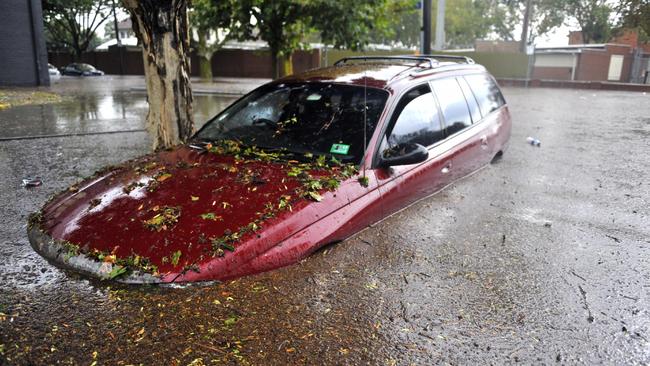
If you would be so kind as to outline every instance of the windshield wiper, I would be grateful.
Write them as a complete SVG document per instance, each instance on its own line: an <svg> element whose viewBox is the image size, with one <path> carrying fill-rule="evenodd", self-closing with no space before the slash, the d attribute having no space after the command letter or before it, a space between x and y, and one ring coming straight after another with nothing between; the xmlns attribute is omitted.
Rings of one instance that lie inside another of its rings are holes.
<svg viewBox="0 0 650 366"><path fill-rule="evenodd" d="M207 150L207 145L212 144L212 141L203 139L194 139L187 142L187 146L191 148L191 149L198 150L202 152L206 152Z"/></svg>

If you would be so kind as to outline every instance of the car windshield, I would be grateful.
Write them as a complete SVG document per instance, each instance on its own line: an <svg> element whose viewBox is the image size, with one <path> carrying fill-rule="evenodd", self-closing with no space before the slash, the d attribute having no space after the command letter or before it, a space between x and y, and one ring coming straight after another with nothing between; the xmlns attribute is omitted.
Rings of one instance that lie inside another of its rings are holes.
<svg viewBox="0 0 650 366"><path fill-rule="evenodd" d="M260 88L241 99L211 120L195 136L195 140L208 141L231 139L237 140L246 145L253 145L267 149L285 149L290 152L304 154L332 155L342 160L359 163L364 153L364 133L368 142L378 122L388 96L385 90L357 86L323 83L302 83L300 84L274 84ZM364 117L366 121L366 128L364 132Z"/></svg>
<svg viewBox="0 0 650 366"><path fill-rule="evenodd" d="M78 69L82 70L83 71L94 71L95 69L92 65L88 64L78 64Z"/></svg>

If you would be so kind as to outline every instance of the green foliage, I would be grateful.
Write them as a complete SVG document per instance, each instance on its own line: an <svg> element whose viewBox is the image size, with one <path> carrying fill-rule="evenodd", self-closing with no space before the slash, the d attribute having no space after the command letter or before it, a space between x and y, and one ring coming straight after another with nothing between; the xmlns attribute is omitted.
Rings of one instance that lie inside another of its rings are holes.
<svg viewBox="0 0 650 366"><path fill-rule="evenodd" d="M599 43L608 41L612 31L613 25L609 18L613 12L613 8L608 4L607 0L566 0L566 12L576 19L581 28L583 38L585 43Z"/></svg>
<svg viewBox="0 0 650 366"><path fill-rule="evenodd" d="M82 53L92 49L98 45L100 41L96 34L96 30L111 16L111 0L42 0L46 40L49 49L71 51L76 59L80 58Z"/></svg>
<svg viewBox="0 0 650 366"><path fill-rule="evenodd" d="M248 28L241 35L245 37L256 37L268 42L271 53L276 75L279 76L278 59L282 57L288 58L296 50L304 47L305 36L317 33L324 42L338 48L344 47L354 49L361 49L369 42L373 33L382 32L388 27L388 17L392 15L387 11L388 5L396 0L244 0L239 2L243 14L240 18L252 17L257 34L253 34L253 27Z"/></svg>
<svg viewBox="0 0 650 366"><path fill-rule="evenodd" d="M128 270L127 268L119 265L113 265L111 272L107 275L109 279L114 279L124 275L127 274Z"/></svg>
<svg viewBox="0 0 650 366"><path fill-rule="evenodd" d="M650 36L650 1L646 0L622 0L619 5L618 12L621 16L620 21L620 26L630 28L636 28L640 30L640 39L647 41Z"/></svg>
<svg viewBox="0 0 650 366"><path fill-rule="evenodd" d="M205 220L219 221L223 221L223 217L219 216L212 212L208 212L208 213L201 214L200 217Z"/></svg>
<svg viewBox="0 0 650 366"><path fill-rule="evenodd" d="M493 33L504 39L512 39L511 35L514 27L512 20L508 15L509 8L499 5L497 2L485 0L456 0L446 2L445 15L446 41L449 48L466 48L473 47L475 39L483 39ZM438 3L434 1L433 7L434 15ZM433 22L432 29L435 29L435 16L431 18Z"/></svg>
<svg viewBox="0 0 650 366"><path fill-rule="evenodd" d="M368 187L369 185L369 178L366 176L361 176L358 178L358 182L364 187Z"/></svg>
<svg viewBox="0 0 650 366"><path fill-rule="evenodd" d="M232 39L239 39L245 34L245 30L248 26L249 20L240 18L243 13L239 6L239 2L234 0L193 0L188 10L190 24L193 29L192 35L200 56L211 58L212 54L223 47L226 42Z"/></svg>
<svg viewBox="0 0 650 366"><path fill-rule="evenodd" d="M345 48L355 50L363 49L374 37L389 34L391 30L390 25L395 13L403 10L411 1L399 0L316 0L309 3L307 12L312 15L311 25L319 31L323 43L333 45L334 48Z"/></svg>
<svg viewBox="0 0 650 366"><path fill-rule="evenodd" d="M180 258L182 254L182 253L179 249L178 251L174 252L171 257L171 263L175 268L179 263Z"/></svg>
<svg viewBox="0 0 650 366"><path fill-rule="evenodd" d="M461 48L472 47L475 39L481 39L490 36L508 40L513 39L513 31L519 20L516 15L517 11L516 3L488 0L455 0L446 2L445 15L446 47L451 48ZM415 8L416 0L392 0L389 5L390 9L389 16L386 26L387 30L382 35L373 37L373 42L391 44L399 46L416 47L420 45L420 30L422 19L422 11ZM432 0L432 29L435 29L437 5L437 1Z"/></svg>
<svg viewBox="0 0 650 366"><path fill-rule="evenodd" d="M166 230L170 228L177 223L181 213L180 207L171 207L165 206L154 212L157 212L156 215L149 219L143 221L144 227L145 227L153 231L157 231Z"/></svg>
<svg viewBox="0 0 650 366"><path fill-rule="evenodd" d="M280 77L279 66L279 58L283 56L289 56L296 50L302 47L302 36L309 31L309 14L306 13L305 3L288 0L241 0L243 12L249 14L254 20L257 33L256 38L260 38L268 43L270 49L275 77ZM246 36L253 37L253 27L246 29Z"/></svg>

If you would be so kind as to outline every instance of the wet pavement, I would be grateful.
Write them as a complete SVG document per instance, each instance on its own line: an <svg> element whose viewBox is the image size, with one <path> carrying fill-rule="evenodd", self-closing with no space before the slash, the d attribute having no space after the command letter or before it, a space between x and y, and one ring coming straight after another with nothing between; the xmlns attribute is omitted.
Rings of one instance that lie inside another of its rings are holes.
<svg viewBox="0 0 650 366"><path fill-rule="evenodd" d="M147 152L151 143L143 132L0 141L0 273L0 361L9 364L149 364L208 365L217 360L226 364L497 364L521 362L527 364L646 364L650 362L650 149L650 96L639 93L504 88L514 120L510 149L500 161L343 242L327 247L297 265L223 284L182 287L132 287L91 280L52 267L32 250L26 238L26 215L39 209L50 195L103 167ZM90 88L80 98L87 107L70 104L56 105L39 120L34 109L0 111L1 137L140 129L146 112L145 98L116 80L112 86ZM215 97L197 99L197 113L207 116L229 102ZM44 186L26 190L19 185L26 175L41 176ZM528 135L541 139L541 148L526 145ZM65 92L75 97L74 85Z"/></svg>
<svg viewBox="0 0 650 366"><path fill-rule="evenodd" d="M139 77L122 77L109 76L98 78L86 78L64 77L50 88L64 96L64 103L15 107L2 112L0 140L31 138L41 136L60 136L64 135L127 132L144 132L146 115L148 109L143 79ZM243 87L233 88L232 81L224 84L231 96L218 96L205 93L195 96L194 114L197 128L235 100L237 91L241 93L256 86L260 82L255 79L251 82L243 83ZM78 92L83 85L83 93Z"/></svg>

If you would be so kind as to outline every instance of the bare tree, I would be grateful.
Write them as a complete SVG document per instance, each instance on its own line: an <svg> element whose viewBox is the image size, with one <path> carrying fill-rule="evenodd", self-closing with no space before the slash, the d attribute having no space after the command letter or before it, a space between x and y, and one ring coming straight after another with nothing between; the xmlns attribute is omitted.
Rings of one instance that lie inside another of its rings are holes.
<svg viewBox="0 0 650 366"><path fill-rule="evenodd" d="M189 46L187 7L187 0L122 0L122 4L130 13L134 30L142 45L149 106L147 125L153 136L153 150L167 148L186 141L194 133L194 125L192 113L192 103L193 99L190 81L190 68L188 56Z"/></svg>
<svg viewBox="0 0 650 366"><path fill-rule="evenodd" d="M48 46L51 49L62 49L71 50L75 60L79 60L84 52L92 48L94 42L98 41L96 34L96 30L105 22L110 15L110 8L108 5L108 0L43 0L43 15L47 38Z"/></svg>

